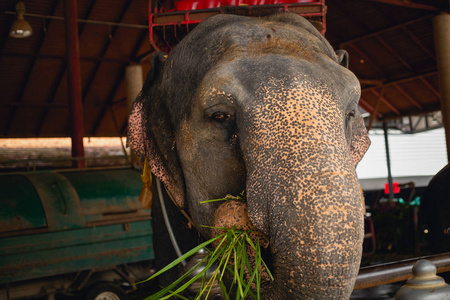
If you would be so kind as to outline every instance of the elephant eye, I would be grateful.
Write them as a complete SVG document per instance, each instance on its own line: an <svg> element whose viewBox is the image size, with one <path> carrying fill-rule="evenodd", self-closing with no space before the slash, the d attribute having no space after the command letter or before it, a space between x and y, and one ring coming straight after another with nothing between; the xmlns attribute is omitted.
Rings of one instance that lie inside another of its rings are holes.
<svg viewBox="0 0 450 300"><path fill-rule="evenodd" d="M354 110L348 113L346 113L347 118L353 118L355 115L355 111Z"/></svg>
<svg viewBox="0 0 450 300"><path fill-rule="evenodd" d="M215 112L211 117L212 120L217 122L222 123L230 119L231 117L231 115L221 112Z"/></svg>

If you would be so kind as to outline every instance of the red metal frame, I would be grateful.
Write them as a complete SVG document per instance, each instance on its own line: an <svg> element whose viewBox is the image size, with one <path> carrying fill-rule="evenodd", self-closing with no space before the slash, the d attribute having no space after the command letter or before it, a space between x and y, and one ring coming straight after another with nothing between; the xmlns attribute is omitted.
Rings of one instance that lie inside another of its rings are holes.
<svg viewBox="0 0 450 300"><path fill-rule="evenodd" d="M269 10L275 12L288 11L296 13L307 18L318 18L323 25L322 35L325 33L326 25L326 8L324 0L267 0L277 4L251 5L246 5L251 0L237 0L243 3L237 6L225 6L179 11L172 9L168 11L161 8L156 0L150 0L149 5L149 39L151 44L157 51L170 52L175 45L174 43L167 40L166 35L170 34L173 39L179 41L182 37L177 37L177 28L185 28L188 33L193 25L200 23L212 15L227 13L231 9L238 12L241 15L256 16L260 16L263 11L267 12ZM162 31L162 39L155 39L155 29ZM196 4L201 1L207 0L193 0L189 2ZM210 4L215 6L218 2ZM260 1L264 4L264 0ZM293 2L291 3L283 3L285 2Z"/></svg>

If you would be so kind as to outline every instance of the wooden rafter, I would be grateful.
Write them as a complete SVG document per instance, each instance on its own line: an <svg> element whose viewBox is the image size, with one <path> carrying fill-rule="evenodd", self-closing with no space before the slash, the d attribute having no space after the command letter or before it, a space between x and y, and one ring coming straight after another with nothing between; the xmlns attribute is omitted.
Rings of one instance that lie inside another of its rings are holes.
<svg viewBox="0 0 450 300"><path fill-rule="evenodd" d="M364 61L365 61L369 62L372 66L373 68L379 72L379 74L383 76L389 80L390 79L388 75L375 63L374 63L372 59L370 58L357 47L356 45L352 44L348 44L346 45L355 51Z"/></svg>
<svg viewBox="0 0 450 300"><path fill-rule="evenodd" d="M125 77L125 67L124 67L117 78L107 98L106 105L102 109L98 115L90 132L92 136L95 136L99 127L103 120L105 115L109 108L113 103L114 98L120 85L120 84ZM133 60L135 58L138 51L143 42L148 36L148 31L144 30L138 40L130 56L130 60Z"/></svg>
<svg viewBox="0 0 450 300"><path fill-rule="evenodd" d="M89 76L83 89L82 103L85 103L87 96L89 93L91 89L94 80L96 76L101 65L102 61L98 61L95 65L93 69L93 70ZM103 46L101 53L99 56L103 58L106 54L111 44L113 38L116 33L118 28L120 27L114 25L111 29L110 33L110 37ZM117 23L121 23L123 20L132 2L133 1L126 1L125 6L121 9L121 13L117 20Z"/></svg>
<svg viewBox="0 0 450 300"><path fill-rule="evenodd" d="M365 110L371 114L374 112L374 108L369 104L367 103L369 102L365 101L363 97L361 97L358 104Z"/></svg>
<svg viewBox="0 0 450 300"><path fill-rule="evenodd" d="M435 60L435 56L434 53L425 47L422 41L415 36L406 26L401 26L401 27L408 35L423 51L428 54L428 56L434 60Z"/></svg>
<svg viewBox="0 0 450 300"><path fill-rule="evenodd" d="M367 26L367 22L364 22L364 20L361 20L358 14L356 14L351 10L348 7L347 1L339 0L335 0L338 9L342 11L348 18L350 20L357 26L362 28L366 31L372 31L372 29Z"/></svg>
<svg viewBox="0 0 450 300"><path fill-rule="evenodd" d="M45 54L37 53L15 52L8 52L4 51L0 53L1 56L16 57L29 58L33 58L49 60L65 60L67 56L63 55ZM123 65L129 64L130 62L129 60L117 58L94 57L92 56L81 56L80 59L81 61L100 62L115 63Z"/></svg>
<svg viewBox="0 0 450 300"><path fill-rule="evenodd" d="M423 4L417 3L411 1L403 0L371 0L369 1L383 3L393 5L405 7L410 8L425 10L434 11L440 11L441 9L437 7L430 5Z"/></svg>
<svg viewBox="0 0 450 300"><path fill-rule="evenodd" d="M371 129L375 118L378 114L379 109L379 105L382 99L384 92L384 86L382 86L381 90L378 96L378 98L376 104L374 108L374 110L370 117L368 128L369 131Z"/></svg>
<svg viewBox="0 0 450 300"><path fill-rule="evenodd" d="M378 85L370 87L364 88L363 87L362 92L374 89L379 88L383 85L388 86L406 82L417 79L423 80L426 77L437 74L437 70L432 72L424 73L408 77L393 81L387 82L382 82ZM429 87L434 89L434 91L433 92L437 93L438 96L440 96L439 92L435 90L428 82L424 83Z"/></svg>
<svg viewBox="0 0 450 300"><path fill-rule="evenodd" d="M393 55L406 67L411 71L415 73L413 68L396 52L387 42L378 35L376 38L380 44L384 47Z"/></svg>
<svg viewBox="0 0 450 300"><path fill-rule="evenodd" d="M400 115L400 113L398 109L383 95L375 89L372 89L371 92L376 95L374 96L380 97L381 101L384 103L393 111L398 115Z"/></svg>
<svg viewBox="0 0 450 300"><path fill-rule="evenodd" d="M25 74L25 78L20 86L22 87L17 98L13 101L18 103L22 102L26 89L36 64L37 59L35 57L30 64ZM5 128L3 134L8 137L9 132L18 110L19 106L15 106L12 110L8 117ZM35 48L34 53L40 53L45 40L46 34L42 34ZM51 10L51 14L54 13L58 4L57 0L53 2ZM50 20L46 20L46 26L48 26Z"/></svg>
<svg viewBox="0 0 450 300"><path fill-rule="evenodd" d="M416 101L410 94L397 83L394 83L395 88L399 91L407 98L410 103L414 104L417 108L422 109L423 109L423 106Z"/></svg>
<svg viewBox="0 0 450 300"><path fill-rule="evenodd" d="M411 24L413 24L431 18L430 16L426 16L421 18L416 19L397 25L386 28L378 31L351 39L341 43L340 48L344 47L347 44L352 44L358 41L372 37L374 37L382 34L399 28L403 28Z"/></svg>
<svg viewBox="0 0 450 300"><path fill-rule="evenodd" d="M441 97L440 92L427 81L426 78L422 77L419 79L431 90L432 90L433 93L440 98Z"/></svg>
<svg viewBox="0 0 450 300"><path fill-rule="evenodd" d="M64 73L65 73L67 69L66 56L63 63L60 67L58 71L58 75L54 78L57 79L53 82L52 87L46 102L50 104L54 102L56 94L62 81L64 77ZM42 114L39 120L37 128L36 135L39 136L45 123L45 121L49 113L49 106ZM87 8L86 19L90 16L97 1L92 1L88 9ZM78 36L81 37L85 29L85 23L79 25ZM70 131L69 128L65 128L68 135Z"/></svg>

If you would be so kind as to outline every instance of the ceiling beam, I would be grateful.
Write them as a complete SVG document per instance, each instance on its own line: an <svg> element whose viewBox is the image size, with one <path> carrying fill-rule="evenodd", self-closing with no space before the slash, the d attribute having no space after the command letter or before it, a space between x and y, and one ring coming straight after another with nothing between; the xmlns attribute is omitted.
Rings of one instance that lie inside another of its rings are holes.
<svg viewBox="0 0 450 300"><path fill-rule="evenodd" d="M95 136L105 116L105 115L109 108L112 104L114 98L120 85L123 80L125 76L125 67L116 78L116 79L107 97L107 102L98 115L90 131L90 136Z"/></svg>
<svg viewBox="0 0 450 300"><path fill-rule="evenodd" d="M432 11L440 11L441 9L437 7L430 5L422 4L404 0L371 0L369 1L383 3L392 5L410 8L425 10Z"/></svg>
<svg viewBox="0 0 450 300"><path fill-rule="evenodd" d="M31 103L23 104L25 103L7 102L0 102L0 106L8 107L19 106L22 108L42 108L47 107L58 108L62 108L66 109L68 108L68 104L63 104L43 103Z"/></svg>
<svg viewBox="0 0 450 300"><path fill-rule="evenodd" d="M113 85L111 91L108 96L106 104L100 112L90 131L91 135L95 136L104 118L107 111L108 111L109 107L113 105L114 99L121 82L125 77L125 67L124 67L117 78ZM132 60L135 58L143 42L147 39L148 35L148 31L143 31L136 44L135 45L131 55L130 55L129 59Z"/></svg>
<svg viewBox="0 0 450 300"><path fill-rule="evenodd" d="M21 88L19 93L14 102L20 103L22 100L34 69L37 60L35 57L29 65L27 70L25 73L25 77L20 86ZM7 118L6 125L3 134L4 136L8 136L10 130L18 111L18 106L14 106ZM34 53L40 53L43 45L46 35L45 33L41 33L39 40L35 48ZM59 1L57 0L53 2L51 9L51 13L52 15L55 11ZM50 21L46 19L46 28Z"/></svg>
<svg viewBox="0 0 450 300"><path fill-rule="evenodd" d="M437 74L437 71L433 71L431 72L425 73L412 76L393 81L381 83L378 85L370 87L364 88L363 87L362 92L374 89L379 88L383 85L386 86L397 84L410 81L413 80L418 79L422 80L423 78ZM439 92L434 89L428 82L425 84L431 88L433 88L435 93L440 96ZM374 82L379 81L378 79Z"/></svg>
<svg viewBox="0 0 450 300"><path fill-rule="evenodd" d="M46 103L50 104L54 102L56 94L61 83L67 68L66 56L58 71L58 74L55 78L57 79L53 83L49 95L48 95ZM51 107L48 107L42 114L36 128L36 136L40 136L41 133ZM90 5L86 13L87 17L90 16L97 1L91 1ZM78 32L78 37L80 38L85 29L85 24L80 24ZM68 137L70 134L70 130L68 126L65 131Z"/></svg>
<svg viewBox="0 0 450 300"><path fill-rule="evenodd" d="M133 28L138 29L148 29L149 27L148 25L134 24L123 23L117 22L109 22L105 21L93 20L86 18L88 19L77 19L77 22L80 23L108 26L121 27ZM28 13L24 13L24 16L34 18L32 17L47 19L47 20L51 20L64 21L64 17L59 17L51 15L45 15ZM4 13L6 14L15 15L16 13L17 12L9 11L5 11ZM129 2L133 2L131 1L126 1Z"/></svg>
<svg viewBox="0 0 450 300"><path fill-rule="evenodd" d="M97 74L102 62L98 61L95 65L92 72L90 74L86 81L85 85L83 88L82 104L86 102L87 95L88 95L91 89L94 80ZM120 27L116 26L115 26L111 28L109 37L104 44L100 54L99 56L103 58L106 54L116 33L118 28ZM121 10L121 13L118 19L118 23L120 23L124 18L129 7L132 2L133 1L127 1Z"/></svg>
<svg viewBox="0 0 450 300"><path fill-rule="evenodd" d="M423 51L428 54L428 56L434 60L436 60L434 53L431 50L427 49L420 39L419 39L405 26L401 26L401 27L408 35Z"/></svg>
<svg viewBox="0 0 450 300"><path fill-rule="evenodd" d="M16 57L33 58L52 60L65 60L67 56L63 55L52 55L37 53L14 52L0 52L0 56ZM97 57L91 57L84 56L80 57L81 61L102 62L115 63L123 65L127 65L131 63L131 61L124 59L111 58Z"/></svg>
<svg viewBox="0 0 450 300"><path fill-rule="evenodd" d="M424 106L423 109L419 109L415 107L412 108L407 110L402 110L401 118L402 117L412 116L416 115L428 113L433 112L440 110L440 104L441 103L437 102L431 104L427 106ZM393 113L386 113L380 118L378 119L381 121L385 121L397 119L400 117L397 114Z"/></svg>
<svg viewBox="0 0 450 300"><path fill-rule="evenodd" d="M405 27L411 24L413 24L431 18L431 16L427 16L420 18L416 19L397 25L386 28L372 33L357 37L346 41L341 43L339 46L341 49L344 45L354 43L361 40L379 35L396 29Z"/></svg>
<svg viewBox="0 0 450 300"><path fill-rule="evenodd" d="M432 90L433 93L440 98L441 96L440 92L425 79L427 78L421 77L420 76L420 80L431 90Z"/></svg>
<svg viewBox="0 0 450 300"><path fill-rule="evenodd" d="M400 113L398 109L388 100L387 100L385 96L383 95L375 89L372 89L371 92L376 95L374 96L380 97L381 101L384 103L393 111L398 115L400 115Z"/></svg>
<svg viewBox="0 0 450 300"><path fill-rule="evenodd" d="M9 30L11 27L15 19L13 16L10 16L5 23L8 25L3 28L4 32L1 34L0 45L0 52L2 52L6 44L7 40L9 37Z"/></svg>
<svg viewBox="0 0 450 300"><path fill-rule="evenodd" d="M388 50L391 54L395 56L397 60L398 60L407 68L412 72L415 73L414 69L394 50L391 46L387 44L387 42L378 35L376 38L380 44Z"/></svg>
<svg viewBox="0 0 450 300"><path fill-rule="evenodd" d="M358 103L362 108L371 114L375 113L375 109L369 104L368 103L363 97L361 97ZM377 114L376 112L377 118L381 118L382 116L381 114L377 112Z"/></svg>
<svg viewBox="0 0 450 300"><path fill-rule="evenodd" d="M367 129L368 130L370 130L372 127L376 116L378 120L378 115L379 105L381 101L382 96L384 92L384 86L383 86L377 100L373 113L372 112L370 118L369 123Z"/></svg>
<svg viewBox="0 0 450 300"><path fill-rule="evenodd" d="M408 100L409 101L417 107L417 108L422 109L423 109L422 105L417 102L410 94L397 83L394 83L395 88L403 94Z"/></svg>
<svg viewBox="0 0 450 300"><path fill-rule="evenodd" d="M375 111L373 107L369 104L367 103L369 102L365 101L363 97L361 97L358 103L362 108L371 114Z"/></svg>
<svg viewBox="0 0 450 300"><path fill-rule="evenodd" d="M379 74L383 76L389 80L390 79L388 75L377 65L379 64L374 63L371 58L370 58L357 47L356 45L352 44L347 44L347 46L354 50L363 60L369 62L375 70L377 70Z"/></svg>

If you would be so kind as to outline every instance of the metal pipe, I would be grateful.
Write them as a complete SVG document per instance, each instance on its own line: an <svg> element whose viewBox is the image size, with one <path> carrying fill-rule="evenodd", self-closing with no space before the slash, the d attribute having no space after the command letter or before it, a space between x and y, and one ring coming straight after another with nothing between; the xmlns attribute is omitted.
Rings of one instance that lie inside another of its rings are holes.
<svg viewBox="0 0 450 300"><path fill-rule="evenodd" d="M439 15L432 18L433 26L435 46L436 58L439 77L439 82L441 98L441 109L443 116L443 121L446 135L447 155L449 163L450 161L450 14L444 12Z"/></svg>
<svg viewBox="0 0 450 300"><path fill-rule="evenodd" d="M12 52L2 51L0 54L2 56L18 57L33 58L39 59L58 60L63 60L67 57L63 55L53 55L38 53L34 53L18 52L16 51ZM113 63L121 65L126 65L131 63L135 60L132 60L117 58L95 57L81 56L80 59L81 61L104 62L109 63ZM141 59L139 56L136 60Z"/></svg>
<svg viewBox="0 0 450 300"><path fill-rule="evenodd" d="M412 268L415 263L416 262L421 259L426 259L432 262L436 266L438 274L439 273L450 271L450 252L439 255L420 257L401 261L383 264L369 267L361 268L357 277L354 289L363 289L391 283L403 281L412 276Z"/></svg>
<svg viewBox="0 0 450 300"><path fill-rule="evenodd" d="M66 0L64 2L66 50L68 70L68 89L70 124L71 128L72 156L73 158L84 157L83 135L84 135L82 104L81 84L80 63L80 56L78 35L77 12L77 4L76 0ZM85 159L75 160L74 161L73 167L84 168L85 166Z"/></svg>
<svg viewBox="0 0 450 300"><path fill-rule="evenodd" d="M387 166L388 175L389 195L389 201L392 201L394 197L393 188L393 180L391 172L390 153L389 151L388 134L387 122L383 122L383 127L385 143L386 156Z"/></svg>
<svg viewBox="0 0 450 300"><path fill-rule="evenodd" d="M180 249L171 225L170 222L167 212L162 191L161 183L160 183L159 179L156 179L157 190L160 203L165 224L171 241L173 246L176 253L179 258L183 255ZM183 266L186 266L186 262L187 261L183 260L181 262Z"/></svg>
<svg viewBox="0 0 450 300"><path fill-rule="evenodd" d="M133 24L122 23L112 22L93 20L83 19L76 19L77 22L82 23L92 24L99 25L112 26L123 27L139 29L146 29L150 28L147 25ZM31 17L41 18L55 20L64 21L63 17L52 16L48 15L36 14L28 13L24 13L24 16ZM15 12L7 11L3 12L6 14L16 14Z"/></svg>

